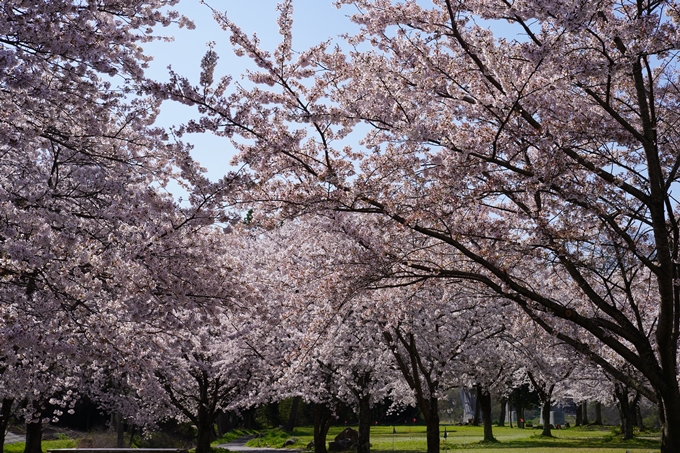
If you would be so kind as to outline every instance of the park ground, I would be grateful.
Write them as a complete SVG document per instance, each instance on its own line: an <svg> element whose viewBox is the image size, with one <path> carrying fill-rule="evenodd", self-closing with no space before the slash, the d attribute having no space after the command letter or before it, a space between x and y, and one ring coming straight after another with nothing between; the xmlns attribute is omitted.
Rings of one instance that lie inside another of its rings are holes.
<svg viewBox="0 0 680 453"><path fill-rule="evenodd" d="M471 452L534 453L582 452L587 453L642 453L659 452L660 444L660 435L653 432L638 433L633 440L623 441L614 427L593 426L554 430L554 438L544 438L539 435L541 431L533 429L521 429L505 427L494 427L494 435L499 443L479 443L483 436L483 428L471 426L442 426L441 450L459 453ZM371 432L372 450L378 452L396 452L401 453L426 451L426 439L425 426L373 426ZM292 434L279 430L264 431L264 437L251 440L247 445L255 447L281 447L285 441L292 437L298 441L289 448L304 449L313 438L313 427L301 427L294 430ZM331 428L327 440L332 440L345 426ZM443 438L445 427L447 438Z"/></svg>
<svg viewBox="0 0 680 453"><path fill-rule="evenodd" d="M554 430L554 438L542 438L539 430L502 427L494 427L494 434L499 443L480 443L483 436L482 427L464 426L442 426L441 430L442 434L441 452L450 451L460 453L500 452L505 453L556 453L560 452L581 453L659 453L660 439L658 432L650 432L638 433L633 440L623 441L614 427L593 426ZM373 426L371 432L372 451L392 453L426 452L425 426L397 426ZM287 448L294 450L304 450L313 438L313 427L298 427L291 433L276 429L259 431L260 436L249 441L247 445L253 447L271 447L280 448L287 439L295 439L295 444ZM84 434L80 438L72 432L70 439L62 434L59 439L43 441L43 452L48 449L77 447L92 434ZM229 434L213 443L214 446L225 444L237 437L255 432L238 431ZM5 445L3 453L22 453L24 446L23 441ZM328 441L332 440L345 426L332 427L328 435ZM447 437L443 438L445 430Z"/></svg>

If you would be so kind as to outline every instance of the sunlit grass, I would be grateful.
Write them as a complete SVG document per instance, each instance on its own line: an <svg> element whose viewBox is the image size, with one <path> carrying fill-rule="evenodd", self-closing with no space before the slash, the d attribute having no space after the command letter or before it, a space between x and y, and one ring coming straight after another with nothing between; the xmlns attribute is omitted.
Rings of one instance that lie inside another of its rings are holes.
<svg viewBox="0 0 680 453"><path fill-rule="evenodd" d="M75 448L77 445L77 440L73 439L59 439L57 440L43 440L41 445L43 453L46 453L48 449L71 448ZM5 444L3 452L6 453L23 453L25 446L25 442L16 442L18 443Z"/></svg>
<svg viewBox="0 0 680 453"><path fill-rule="evenodd" d="M507 453L554 453L566 451L590 453L622 453L626 451L633 453L643 453L658 452L660 447L659 434L649 434L626 441L621 440L620 435L614 433L610 427L594 427L553 430L553 438L542 438L539 430L494 427L494 436L500 443L484 444L480 442L483 438L483 428L468 426L446 426L447 439L443 438L445 427L441 426L441 451L453 450L457 453L488 451L500 451ZM373 426L371 430L372 451L407 453L426 451L426 426L394 426L395 434L392 426ZM280 448L288 438L295 437L298 441L290 448L301 449L313 440L313 427L300 427L295 429L292 435L281 430L273 430L263 433L264 437L250 443L252 446ZM331 427L327 440L331 441L345 426Z"/></svg>

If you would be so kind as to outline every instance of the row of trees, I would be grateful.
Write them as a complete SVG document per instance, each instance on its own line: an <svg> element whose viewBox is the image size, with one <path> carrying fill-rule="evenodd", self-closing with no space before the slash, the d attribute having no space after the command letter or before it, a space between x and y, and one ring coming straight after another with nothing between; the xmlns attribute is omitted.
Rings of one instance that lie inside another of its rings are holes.
<svg viewBox="0 0 680 453"><path fill-rule="evenodd" d="M281 44L269 53L221 12L214 17L229 34L235 52L253 61L247 85L213 77L218 58L212 46L202 61L199 85L173 72L169 84L144 79L141 44L152 39L154 25L193 24L169 9L175 0L58 0L51 2L9 0L0 5L0 298L0 387L4 425L11 410L27 420L27 453L39 452L41 422L69 409L85 393L136 424L149 426L165 416L189 420L199 428L197 453L206 453L217 413L297 395L317 404L316 449L322 453L335 407L352 404L360 416L359 452L369 451L367 409L383 399L419 406L428 425L428 452L439 452L439 398L450 386L474 386L481 402L487 440L491 440L489 395L526 382L540 394L547 417L551 401L564 397L604 400L615 393L624 408L639 395L659 405L663 453L680 450L680 390L677 373L680 309L677 278L680 237L675 196L680 160L676 141L678 3L660 0L562 2L487 0L456 2L341 0L338 4L352 6L359 34L346 38L347 50L328 42L301 52L292 50L292 1L279 4ZM186 132L209 132L225 138L238 152L239 171L210 183L179 138ZM178 128L173 138L152 123L164 99L198 107L196 119ZM517 31L517 39L496 38L477 19L510 23ZM180 203L165 191L170 180L185 185L189 198Z"/></svg>

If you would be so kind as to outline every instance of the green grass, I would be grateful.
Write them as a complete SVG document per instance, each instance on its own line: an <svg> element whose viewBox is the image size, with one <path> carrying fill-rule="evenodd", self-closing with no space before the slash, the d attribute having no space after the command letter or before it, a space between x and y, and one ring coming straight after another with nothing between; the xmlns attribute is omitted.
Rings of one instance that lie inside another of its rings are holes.
<svg viewBox="0 0 680 453"><path fill-rule="evenodd" d="M238 430L233 430L226 433L221 437L215 441L212 442L211 445L217 445L227 443L242 437L253 435L257 434L257 431L253 430L237 429Z"/></svg>
<svg viewBox="0 0 680 453"><path fill-rule="evenodd" d="M253 447L266 447L281 448L286 441L292 437L297 437L297 442L292 446L290 448L300 449L305 447L309 441L303 444L295 433L298 429L294 431L293 435L279 428L267 430L262 432L262 437L255 438L246 443L246 446ZM312 437L313 439L313 430L310 431Z"/></svg>
<svg viewBox="0 0 680 453"><path fill-rule="evenodd" d="M59 439L57 440L46 440L42 441L42 449L43 453L46 453L47 449L70 448L75 448L78 440L70 439ZM18 443L4 444L4 453L23 453L25 446L25 442L16 442Z"/></svg>
<svg viewBox="0 0 680 453"><path fill-rule="evenodd" d="M643 453L658 452L660 447L660 435L653 433L646 433L628 441L621 440L619 435L613 433L610 427L593 427L553 430L554 438L544 438L540 436L540 431L533 429L502 428L494 427L494 435L499 442L488 444L481 443L484 428L468 426L447 426L447 440L441 439L441 451L449 450L453 453L474 453L496 451L507 453L556 453L565 451L589 453L622 453L626 451L633 453ZM372 450L386 452L394 451L399 453L422 452L426 451L426 426L396 426L396 434L392 435L392 426L373 426L371 430ZM289 448L305 448L307 444L313 440L313 427L299 427L290 434L278 429L263 432L263 437L249 441L248 446L271 447L280 448L285 441L291 437L297 438L297 443ZM327 440L332 441L335 436L346 427L331 427ZM444 429L443 425L440 431L443 437Z"/></svg>

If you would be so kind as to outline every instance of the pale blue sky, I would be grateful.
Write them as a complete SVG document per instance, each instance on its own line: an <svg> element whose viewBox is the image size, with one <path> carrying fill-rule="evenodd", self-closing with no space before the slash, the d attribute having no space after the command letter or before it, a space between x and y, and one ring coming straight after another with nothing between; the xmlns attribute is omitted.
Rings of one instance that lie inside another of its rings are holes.
<svg viewBox="0 0 680 453"><path fill-rule="evenodd" d="M144 46L147 54L153 56L154 60L147 71L147 76L159 80L168 80L168 65L172 66L174 71L191 79L194 83L198 82L200 60L205 53L207 43L214 40L219 58L215 76L230 74L236 79L250 67L248 57L234 57L229 40L229 34L221 29L213 19L211 10L199 0L181 0L175 8L195 22L196 29L190 30L171 27L157 30L162 34L175 37L173 42L155 42ZM348 6L338 9L333 5L333 0L294 0L293 49L299 51L344 33L358 31L356 25L352 24L348 16L356 12L355 7ZM276 7L280 0L205 0L214 9L224 12L248 34L257 33L263 49L274 50L279 41ZM195 145L193 155L208 171L208 176L216 181L231 169L229 162L234 155L228 140L207 134L193 134L183 137L184 141ZM168 101L164 103L158 124L165 127L179 124L197 115L196 109ZM503 22L486 22L496 34L512 39L526 39L520 29ZM421 0L425 6L431 4L431 0Z"/></svg>
<svg viewBox="0 0 680 453"><path fill-rule="evenodd" d="M158 30L165 35L174 36L174 42L156 42L145 45L146 54L155 57L146 73L148 77L158 80L168 80L168 64L176 73L189 77L197 84L201 57L205 54L207 42L214 41L219 58L216 76L228 73L237 79L248 67L249 60L245 57L238 58L232 53L228 33L222 30L213 19L211 10L198 0L182 0L175 8L195 22L196 29L190 30L171 27ZM333 6L332 0L295 0L294 5L294 25L293 50L303 50L320 42L347 32L354 27L349 20L350 8L339 10ZM211 0L206 2L214 9L227 12L232 21L236 23L249 35L256 33L264 49L273 50L279 42L276 6L279 0ZM193 134L182 139L195 145L193 155L208 171L209 178L217 180L230 169L229 161L233 155L228 140L205 134ZM158 121L159 125L167 127L178 124L197 115L196 109L165 101Z"/></svg>

